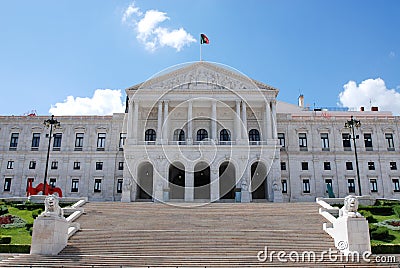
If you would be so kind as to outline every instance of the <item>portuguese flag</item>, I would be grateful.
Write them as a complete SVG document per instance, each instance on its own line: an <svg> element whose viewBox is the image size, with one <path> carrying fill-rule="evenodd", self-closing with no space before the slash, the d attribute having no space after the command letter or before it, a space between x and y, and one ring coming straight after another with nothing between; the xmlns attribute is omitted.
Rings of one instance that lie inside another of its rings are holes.
<svg viewBox="0 0 400 268"><path fill-rule="evenodd" d="M209 40L207 36L205 34L201 34L201 38L200 43L203 44L209 44Z"/></svg>

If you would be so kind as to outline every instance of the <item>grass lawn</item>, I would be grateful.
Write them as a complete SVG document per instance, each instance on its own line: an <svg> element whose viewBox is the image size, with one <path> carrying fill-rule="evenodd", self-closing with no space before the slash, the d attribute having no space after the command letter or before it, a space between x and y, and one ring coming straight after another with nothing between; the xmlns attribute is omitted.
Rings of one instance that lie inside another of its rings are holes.
<svg viewBox="0 0 400 268"><path fill-rule="evenodd" d="M10 245L11 244L31 244L31 237L29 231L27 231L25 227L23 228L11 228L7 229L3 228L0 229L0 235L7 236L12 236Z"/></svg>
<svg viewBox="0 0 400 268"><path fill-rule="evenodd" d="M29 231L24 227L22 228L0 228L0 235L5 236L12 236L10 245L11 244L26 244L30 245L31 243L31 239L32 239ZM21 210L10 205L7 205L8 210L8 214L14 215L19 217L23 219L27 224L33 224L34 220L32 216L32 212L35 210L30 211L28 210Z"/></svg>

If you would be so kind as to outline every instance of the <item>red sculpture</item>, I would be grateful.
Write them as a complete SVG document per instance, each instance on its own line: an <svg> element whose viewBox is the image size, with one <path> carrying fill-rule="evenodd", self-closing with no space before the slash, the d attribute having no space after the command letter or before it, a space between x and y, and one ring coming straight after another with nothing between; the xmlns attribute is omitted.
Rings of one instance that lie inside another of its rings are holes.
<svg viewBox="0 0 400 268"><path fill-rule="evenodd" d="M35 188L32 186L32 181L30 180L29 179L28 184L27 196L36 195L40 192L43 192L44 184L42 183L38 184ZM44 195L47 195L57 193L60 198L62 197L62 190L58 187L54 187L46 183L45 191Z"/></svg>

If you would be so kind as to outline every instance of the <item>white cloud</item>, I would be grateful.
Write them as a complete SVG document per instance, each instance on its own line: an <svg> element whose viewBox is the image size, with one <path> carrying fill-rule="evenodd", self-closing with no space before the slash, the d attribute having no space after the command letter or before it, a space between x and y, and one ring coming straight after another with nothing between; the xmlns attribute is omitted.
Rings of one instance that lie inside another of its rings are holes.
<svg viewBox="0 0 400 268"><path fill-rule="evenodd" d="M339 98L340 104L346 107L350 107L357 108L362 106L369 107L371 102L371 106L378 106L380 111L391 111L395 114L400 114L400 93L393 89L388 89L385 84L384 80L379 78L375 79L369 79L362 81L359 85L354 81L350 81L342 87L345 89L339 94Z"/></svg>
<svg viewBox="0 0 400 268"><path fill-rule="evenodd" d="M128 6L128 7L125 11L123 15L122 20L124 23L134 14L140 16L142 15L142 13L138 7L135 7L135 5L133 2L132 4Z"/></svg>
<svg viewBox="0 0 400 268"><path fill-rule="evenodd" d="M124 112L124 104L121 99L121 90L101 89L97 89L92 97L92 98L85 97L85 98L69 96L62 102L51 106L49 113L55 115L110 115L114 113Z"/></svg>
<svg viewBox="0 0 400 268"><path fill-rule="evenodd" d="M390 59L391 58L395 58L396 57L396 53L393 51L392 50L389 54Z"/></svg>
<svg viewBox="0 0 400 268"><path fill-rule="evenodd" d="M125 11L122 17L122 22L129 25L133 25L136 33L136 37L140 42L144 44L146 49L150 51L154 51L161 47L168 46L180 51L185 46L189 46L191 42L196 42L196 39L182 27L178 29L171 29L159 26L162 23L170 19L167 15L167 13L156 10L148 10L144 13L132 3Z"/></svg>

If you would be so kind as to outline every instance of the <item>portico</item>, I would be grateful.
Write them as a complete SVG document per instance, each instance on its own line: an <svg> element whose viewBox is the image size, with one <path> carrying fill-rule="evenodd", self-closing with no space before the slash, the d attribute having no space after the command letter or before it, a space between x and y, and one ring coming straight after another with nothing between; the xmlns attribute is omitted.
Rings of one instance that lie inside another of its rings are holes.
<svg viewBox="0 0 400 268"><path fill-rule="evenodd" d="M139 193L130 193L131 201L143 199L143 189L151 189L147 194L152 200L161 201L175 200L188 202L205 201L234 200L235 191L242 189L242 184L250 186L253 177L251 163L256 160L264 163L263 181L266 185L263 192L258 194L256 198L272 201L267 185L272 183L272 179L266 180L268 171L277 174L269 174L269 178L280 178L279 169L270 169L276 152L276 137L275 100L278 90L250 79L231 70L209 63L197 62L148 81L138 86L127 89L129 107L126 122L128 136L124 150L128 167L124 173L124 177L137 187L131 187L130 192L135 190ZM144 182L142 162L151 163L154 169L153 176L146 181L146 185L152 184L152 188L139 186ZM253 191L251 187L245 191Z"/></svg>

